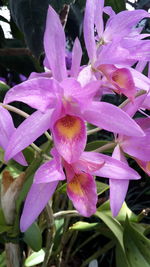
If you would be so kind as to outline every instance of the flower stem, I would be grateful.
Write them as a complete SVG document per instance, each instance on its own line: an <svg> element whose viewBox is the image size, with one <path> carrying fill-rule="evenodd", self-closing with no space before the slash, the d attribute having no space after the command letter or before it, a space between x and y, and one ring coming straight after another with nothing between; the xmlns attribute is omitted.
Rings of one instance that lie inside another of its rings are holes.
<svg viewBox="0 0 150 267"><path fill-rule="evenodd" d="M1 106L6 109L15 113L25 118L29 118L27 117L31 116L27 113L15 107L10 105L6 105L2 103L0 103L0 107ZM47 131L44 133L48 140L52 141L52 138L48 132Z"/></svg>
<svg viewBox="0 0 150 267"><path fill-rule="evenodd" d="M98 127L93 129L92 129L88 131L87 130L87 135L91 135L92 134L97 133L97 132L102 130L102 129Z"/></svg>
<svg viewBox="0 0 150 267"><path fill-rule="evenodd" d="M47 238L46 251L44 261L42 265L42 267L47 267L48 265L49 260L51 255L54 243L53 241L55 236L56 229L55 227L55 223L53 213L53 211L50 203L48 203L46 207L46 213L47 221L48 231Z"/></svg>
<svg viewBox="0 0 150 267"><path fill-rule="evenodd" d="M110 143L100 147L93 151L96 152L102 152L109 149L114 148L116 145L114 142L112 143Z"/></svg>
<svg viewBox="0 0 150 267"><path fill-rule="evenodd" d="M65 211L61 211L54 214L54 218L62 217L71 216L82 216L75 210L69 210Z"/></svg>

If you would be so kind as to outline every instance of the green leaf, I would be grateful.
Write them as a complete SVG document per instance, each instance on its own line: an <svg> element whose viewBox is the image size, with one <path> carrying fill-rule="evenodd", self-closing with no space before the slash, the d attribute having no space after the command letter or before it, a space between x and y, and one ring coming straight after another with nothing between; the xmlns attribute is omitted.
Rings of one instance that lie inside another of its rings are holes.
<svg viewBox="0 0 150 267"><path fill-rule="evenodd" d="M119 212L119 213L116 218L118 221L124 221L126 220L126 216L128 216L129 220L135 222L137 222L138 218L138 216L133 213L128 207L126 203L124 202Z"/></svg>
<svg viewBox="0 0 150 267"><path fill-rule="evenodd" d="M123 228L119 221L115 218L113 218L110 209L110 202L108 201L107 200L104 204L99 207L98 208L96 213L94 214L97 216L104 222L111 231L118 241L122 249L124 250L123 239Z"/></svg>
<svg viewBox="0 0 150 267"><path fill-rule="evenodd" d="M62 184L64 185L59 186L57 190L56 191L56 192L65 193L66 193L67 183Z"/></svg>
<svg viewBox="0 0 150 267"><path fill-rule="evenodd" d="M23 33L24 34L27 45L36 57L40 57L39 56L43 51L43 36L45 27L48 5L49 1L47 0L43 1L39 0L15 0L11 0L9 1L10 5L10 9L12 14L12 16L15 22Z"/></svg>
<svg viewBox="0 0 150 267"><path fill-rule="evenodd" d="M141 266L145 267L149 267L150 265L150 240L146 238L143 234L136 229L136 225L135 223L133 228L133 226L129 221L128 217L126 220L124 234L123 240L124 238L124 244L127 258L129 262L131 267L141 267Z"/></svg>
<svg viewBox="0 0 150 267"><path fill-rule="evenodd" d="M97 194L99 195L103 193L107 190L109 189L109 185L98 181L96 181L97 190Z"/></svg>
<svg viewBox="0 0 150 267"><path fill-rule="evenodd" d="M64 8L62 7L66 4L69 5L74 3L76 1L74 0L58 0L60 1L56 0L58 1L54 0L49 0L49 4L58 12L59 12Z"/></svg>
<svg viewBox="0 0 150 267"><path fill-rule="evenodd" d="M1 80L0 83L0 102L2 102L4 97L6 93L9 89L9 86L3 82Z"/></svg>
<svg viewBox="0 0 150 267"><path fill-rule="evenodd" d="M120 1L116 0L106 0L105 2L105 6L111 6L116 13L117 11L117 13L121 11L126 9L125 2L125 0L118 0Z"/></svg>
<svg viewBox="0 0 150 267"><path fill-rule="evenodd" d="M65 218L60 218L62 219L55 219L55 223L56 231L54 239L54 245L53 249L54 251L57 250L58 247L60 243L63 231L64 219Z"/></svg>
<svg viewBox="0 0 150 267"><path fill-rule="evenodd" d="M80 221L76 223L69 227L69 230L74 230L87 231L92 230L100 226L100 223L91 223Z"/></svg>
<svg viewBox="0 0 150 267"><path fill-rule="evenodd" d="M23 150L23 153L29 165L30 164L32 163L34 159L35 153L33 149L34 148L28 147L27 148Z"/></svg>
<svg viewBox="0 0 150 267"><path fill-rule="evenodd" d="M25 261L25 267L29 267L34 266L43 262L44 260L45 253L43 249L42 248L39 252L35 252L30 255Z"/></svg>
<svg viewBox="0 0 150 267"><path fill-rule="evenodd" d="M37 224L38 223L33 223L24 234L23 240L27 243L27 245L31 247L32 249L32 250L36 251L36 252L40 250L42 246L42 237L41 232Z"/></svg>
<svg viewBox="0 0 150 267"><path fill-rule="evenodd" d="M6 267L6 253L4 252L0 254L0 267Z"/></svg>
<svg viewBox="0 0 150 267"><path fill-rule="evenodd" d="M130 266L127 260L125 252L123 251L119 244L117 244L116 249L116 267L130 267Z"/></svg>

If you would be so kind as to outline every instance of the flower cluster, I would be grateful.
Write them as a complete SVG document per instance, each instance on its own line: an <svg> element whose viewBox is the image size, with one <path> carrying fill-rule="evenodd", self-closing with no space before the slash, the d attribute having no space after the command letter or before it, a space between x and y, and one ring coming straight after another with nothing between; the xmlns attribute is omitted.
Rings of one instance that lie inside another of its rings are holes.
<svg viewBox="0 0 150 267"><path fill-rule="evenodd" d="M74 43L69 64L66 60L66 45L65 34L57 13L50 6L48 10L44 38L45 59L44 64L46 68L46 73L31 73L29 79L10 89L4 98L4 105L17 100L23 102L37 110L32 114L15 130L9 113L1 107L0 120L1 124L0 137L6 140L1 145L5 150L5 161L13 158L25 166L26 163L21 151L33 142L47 130L51 131L55 147L50 151L53 159L45 163L36 171L34 180L26 199L21 219L21 230L25 231L39 215L56 189L58 182L67 179L67 194L80 214L88 217L95 213L97 200L96 184L94 176L109 178L110 192L110 203L113 216L118 214L126 195L130 179L140 179L139 173L129 167L124 153L128 154L135 159L141 168L150 174L150 150L149 146L150 132L149 118L133 119L136 111L150 108L149 96L150 79L141 73L150 59L150 42L146 38L148 34L142 34L142 27L136 27L138 22L149 15L145 10L124 11L117 14L109 7L104 7L104 0L86 0L84 23L84 38L89 60L88 66L81 66L82 50L78 38ZM116 145L112 157L96 152L84 152L87 140L86 123L90 123L114 134ZM102 96L109 94L122 94L128 99L119 107L102 101ZM109 17L105 26L102 19L105 12Z"/></svg>

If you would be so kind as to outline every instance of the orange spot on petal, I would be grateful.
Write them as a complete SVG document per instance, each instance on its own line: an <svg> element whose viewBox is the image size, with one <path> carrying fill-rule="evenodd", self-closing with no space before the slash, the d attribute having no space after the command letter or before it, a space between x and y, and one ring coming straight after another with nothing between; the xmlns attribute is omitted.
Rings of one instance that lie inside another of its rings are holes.
<svg viewBox="0 0 150 267"><path fill-rule="evenodd" d="M59 134L67 138L71 139L73 138L80 133L81 129L81 124L82 122L80 118L74 116L68 115L66 115L66 116L60 119L56 122L55 126Z"/></svg>
<svg viewBox="0 0 150 267"><path fill-rule="evenodd" d="M122 88L126 88L127 84L128 78L126 74L127 73L125 73L121 70L116 70L112 75L112 80L116 83L117 83L118 86Z"/></svg>
<svg viewBox="0 0 150 267"><path fill-rule="evenodd" d="M83 197L85 195L84 188L84 187L87 183L87 175L82 173L83 174L76 174L72 180L70 180L72 181L67 184L69 185L67 185L69 190L75 194L81 197Z"/></svg>

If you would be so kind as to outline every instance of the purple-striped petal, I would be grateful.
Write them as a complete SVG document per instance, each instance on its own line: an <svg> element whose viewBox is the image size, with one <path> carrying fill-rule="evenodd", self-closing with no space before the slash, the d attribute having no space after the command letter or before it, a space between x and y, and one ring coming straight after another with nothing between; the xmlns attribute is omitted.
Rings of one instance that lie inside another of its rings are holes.
<svg viewBox="0 0 150 267"><path fill-rule="evenodd" d="M6 161L13 157L21 151L28 146L40 136L47 130L49 129L51 116L53 110L48 110L44 113L42 113L39 111L34 112L34 113L25 120L24 121L16 130L12 135L9 141L5 154L5 159Z"/></svg>
<svg viewBox="0 0 150 267"><path fill-rule="evenodd" d="M53 76L56 80L60 81L67 77L66 65L65 56L65 48L66 44L65 39L65 34L58 15L51 6L49 6L47 15L46 26L44 37L44 45L46 56L52 71Z"/></svg>
<svg viewBox="0 0 150 267"><path fill-rule="evenodd" d="M96 212L97 194L96 188L96 184L94 178L90 174L84 173L78 173L77 175L76 173L72 180L68 183L67 184L67 193L69 197L73 203L74 207L76 208L79 213L86 217L89 217Z"/></svg>
<svg viewBox="0 0 150 267"><path fill-rule="evenodd" d="M30 226L37 218L44 208L54 192L57 186L58 182L56 181L55 181L51 183L46 183L32 184L32 185L25 201L25 206L24 204L23 212L21 216L20 225L21 232L25 232Z"/></svg>
<svg viewBox="0 0 150 267"><path fill-rule="evenodd" d="M37 109L43 112L48 107L50 108L54 106L54 104L56 101L56 97L54 93L54 89L53 89L56 82L52 79L46 78L35 78L26 81L20 84L15 86L9 90L5 97L4 102L6 104L15 101L20 101L25 103L36 109Z"/></svg>
<svg viewBox="0 0 150 267"><path fill-rule="evenodd" d="M94 100L89 109L85 110L83 114L84 118L84 119L93 124L106 130L116 133L120 133L124 134L128 136L144 136L144 133L140 127L136 124L134 120L130 118L130 116L123 111L117 107L111 104L103 102L94 102Z"/></svg>

